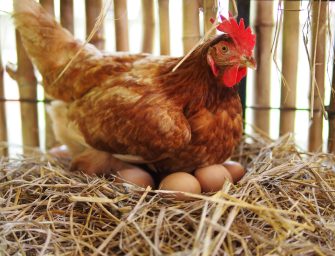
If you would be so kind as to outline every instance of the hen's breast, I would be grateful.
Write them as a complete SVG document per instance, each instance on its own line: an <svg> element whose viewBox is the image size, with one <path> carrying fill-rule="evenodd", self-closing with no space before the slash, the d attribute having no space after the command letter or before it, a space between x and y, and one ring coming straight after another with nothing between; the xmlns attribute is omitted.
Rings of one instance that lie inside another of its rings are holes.
<svg viewBox="0 0 335 256"><path fill-rule="evenodd" d="M187 118L191 128L191 142L182 150L173 157L157 163L158 169L162 171L193 171L195 168L208 165L222 163L231 156L235 147L239 142L241 138L243 129L241 104L238 95L231 95L231 97L226 98L223 102L215 106L215 108L205 107L205 106L201 108L196 112Z"/></svg>

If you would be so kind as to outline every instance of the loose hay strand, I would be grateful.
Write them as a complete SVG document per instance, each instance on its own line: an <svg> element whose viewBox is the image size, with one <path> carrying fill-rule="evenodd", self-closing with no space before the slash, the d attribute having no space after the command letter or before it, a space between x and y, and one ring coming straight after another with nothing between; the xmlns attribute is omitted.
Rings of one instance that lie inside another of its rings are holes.
<svg viewBox="0 0 335 256"><path fill-rule="evenodd" d="M237 150L235 156L247 169L247 174L237 185L227 184L216 194L200 195L184 194L194 199L186 202L178 201L160 196L171 192L146 190L126 184L115 183L113 177L90 177L80 173L67 172L68 166L44 155L37 155L15 159L1 158L0 163L0 254L9 255L19 254L24 255L154 255L221 255L225 254L260 255L270 254L285 255L304 255L309 254L332 255L335 249L335 155L321 153L315 154L298 151L293 142L293 136L287 135L274 142L258 135L246 136Z"/></svg>

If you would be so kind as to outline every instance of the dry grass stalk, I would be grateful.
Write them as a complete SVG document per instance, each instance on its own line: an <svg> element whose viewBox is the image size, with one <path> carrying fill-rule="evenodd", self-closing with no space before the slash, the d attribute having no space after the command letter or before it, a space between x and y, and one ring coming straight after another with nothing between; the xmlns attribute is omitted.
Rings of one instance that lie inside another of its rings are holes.
<svg viewBox="0 0 335 256"><path fill-rule="evenodd" d="M152 0L142 0L142 25L143 29L142 44L142 52L147 53L152 53L153 51L154 40L155 30L155 24L154 5L154 1Z"/></svg>
<svg viewBox="0 0 335 256"><path fill-rule="evenodd" d="M198 1L190 0L184 0L183 3L183 43L184 53L188 52L199 42L200 38L199 16L199 5Z"/></svg>
<svg viewBox="0 0 335 256"><path fill-rule="evenodd" d="M283 35L282 73L281 100L281 108L295 108L296 104L296 92L297 82L299 38L299 12L300 2L296 1L286 0L284 3ZM281 135L285 134L289 132L294 132L295 116L295 110L281 110L280 117L280 133Z"/></svg>
<svg viewBox="0 0 335 256"><path fill-rule="evenodd" d="M53 130L52 125L52 121L48 113L46 104L44 104L45 124L45 138L46 146L45 144L46 149L49 149L57 145L57 143ZM43 7L45 9L53 16L55 16L54 0L40 0L40 3ZM45 99L48 100L50 100L50 98L46 95L45 94Z"/></svg>
<svg viewBox="0 0 335 256"><path fill-rule="evenodd" d="M73 14L74 14L73 0L61 0L60 3L60 22L62 26L68 30L73 34L74 34L74 19Z"/></svg>
<svg viewBox="0 0 335 256"><path fill-rule="evenodd" d="M254 23L257 40L257 43L255 53L256 59L258 64L257 69L255 76L255 91L253 103L257 106L270 107L270 96L271 74L271 48L273 40L274 19L273 18L273 1L256 1L256 18ZM269 134L270 122L270 110L254 110L254 124L265 132Z"/></svg>
<svg viewBox="0 0 335 256"><path fill-rule="evenodd" d="M6 108L5 103L4 101L0 101L0 141L7 141L7 135L6 116ZM2 62L1 45L0 46L0 98L3 99L5 98L4 91L4 71ZM8 153L6 148L2 148L4 149L0 149L0 156L4 156Z"/></svg>
<svg viewBox="0 0 335 256"><path fill-rule="evenodd" d="M28 255L43 254L70 255L199 255L333 255L335 248L334 224L335 198L335 156L328 154L308 154L297 150L291 137L287 136L271 143L258 136L247 136L234 157L245 165L248 171L245 177L236 185L226 183L221 191L213 195L190 195L195 199L189 202L181 202L161 197L158 191L153 191L149 188L139 193L139 188L126 184L115 184L111 178L88 177L78 173L66 172L67 166L44 155L0 160L0 254L9 255L17 254Z"/></svg>
<svg viewBox="0 0 335 256"><path fill-rule="evenodd" d="M37 82L36 78L34 74L34 70L33 65L28 56L22 44L21 37L18 31L16 31L16 42L17 60L18 64L17 66L17 70L11 66L7 65L6 69L7 73L11 76L11 78L17 81L19 88L19 94L21 98L33 99L37 99ZM39 147L39 134L37 105L35 103L27 102L21 102L20 105L21 112L22 132L22 136L24 146Z"/></svg>
<svg viewBox="0 0 335 256"><path fill-rule="evenodd" d="M170 26L169 21L170 23L169 14L169 0L160 0L158 1L159 11L159 18L160 38L160 54L163 55L169 55L170 53Z"/></svg>
<svg viewBox="0 0 335 256"><path fill-rule="evenodd" d="M312 4L312 55L311 78L310 105L312 116L311 124L309 128L309 146L308 144L309 151L315 151L322 150L323 136L322 137L323 123L323 119L324 95L325 81L326 59L326 47L327 25L327 20L328 12L327 10L328 2L320 1L313 1Z"/></svg>
<svg viewBox="0 0 335 256"><path fill-rule="evenodd" d="M118 51L129 51L128 29L128 24L127 5L127 1L121 0L114 0L114 5L115 29L116 49Z"/></svg>
<svg viewBox="0 0 335 256"><path fill-rule="evenodd" d="M93 35L90 41L90 43L94 44L98 49L103 50L104 48L104 42L105 42L103 34L103 22L101 22L98 27L96 23L100 22L99 21L98 18L101 14L101 12L103 9L103 4L102 0L85 0L86 20L86 34L88 38L91 34Z"/></svg>

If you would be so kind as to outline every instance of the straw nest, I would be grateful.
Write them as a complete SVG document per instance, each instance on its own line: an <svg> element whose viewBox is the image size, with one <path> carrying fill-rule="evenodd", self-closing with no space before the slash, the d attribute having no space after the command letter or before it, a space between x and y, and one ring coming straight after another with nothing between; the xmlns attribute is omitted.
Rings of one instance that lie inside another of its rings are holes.
<svg viewBox="0 0 335 256"><path fill-rule="evenodd" d="M273 142L257 137L246 136L238 151L236 159L246 166L248 171L245 177L236 185L226 183L220 192L212 195L190 195L194 199L186 203L160 196L162 192L153 191L148 188L144 191L129 184L115 184L113 178L89 177L79 173L66 172L66 165L45 155L38 155L16 159L2 159L0 165L0 255L204 255L334 255L335 247L335 156L327 154L312 154L299 151L289 135Z"/></svg>

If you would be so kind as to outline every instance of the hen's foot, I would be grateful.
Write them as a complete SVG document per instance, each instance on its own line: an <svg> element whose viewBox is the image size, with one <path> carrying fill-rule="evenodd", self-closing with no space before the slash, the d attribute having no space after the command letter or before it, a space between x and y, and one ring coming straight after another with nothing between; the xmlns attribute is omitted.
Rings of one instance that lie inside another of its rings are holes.
<svg viewBox="0 0 335 256"><path fill-rule="evenodd" d="M70 170L73 171L81 171L89 175L94 175L94 174L98 175L107 174L114 174L120 170L132 168L136 168L136 167L127 163L123 162L112 155L112 154L105 152L92 149L88 149L83 152L72 159Z"/></svg>

